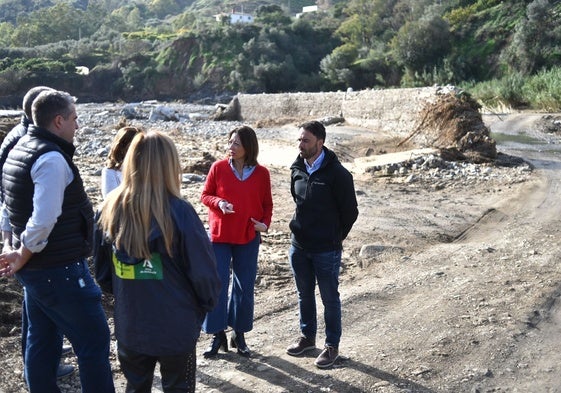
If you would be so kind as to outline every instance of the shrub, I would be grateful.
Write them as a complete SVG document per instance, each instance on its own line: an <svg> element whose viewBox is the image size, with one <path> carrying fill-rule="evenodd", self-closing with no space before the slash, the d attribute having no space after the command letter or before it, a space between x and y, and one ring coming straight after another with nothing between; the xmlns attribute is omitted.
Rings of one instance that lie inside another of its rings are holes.
<svg viewBox="0 0 561 393"><path fill-rule="evenodd" d="M510 106L516 108L527 107L535 110L552 111L557 111L561 110L561 67L557 67L550 70L543 70L533 76L524 76L519 73L512 73L500 79L496 79L474 84L464 84L462 88L469 90L476 99L485 107L499 107Z"/></svg>
<svg viewBox="0 0 561 393"><path fill-rule="evenodd" d="M561 67L557 67L549 71L544 70L531 77L529 77L524 87L524 93L533 108L548 111L557 111L561 110Z"/></svg>

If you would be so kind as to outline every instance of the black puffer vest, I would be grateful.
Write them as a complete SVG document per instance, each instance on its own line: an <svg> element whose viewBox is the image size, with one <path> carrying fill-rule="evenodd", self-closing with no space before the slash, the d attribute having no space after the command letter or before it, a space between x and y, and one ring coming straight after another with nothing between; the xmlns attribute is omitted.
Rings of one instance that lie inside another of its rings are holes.
<svg viewBox="0 0 561 393"><path fill-rule="evenodd" d="M4 192L4 199L9 215L12 232L14 248L18 248L20 244L20 235L24 230L33 210L33 203L34 185L30 174L32 166L41 155L51 151L56 151L62 154L74 174L74 179L65 189L62 212L48 238L48 245L40 252L33 255L25 266L31 268L45 268L65 265L79 260L90 255L92 242L93 224L93 210L90 202L85 192L79 172L72 159L75 149L72 144L44 129L30 125L27 133L10 152L4 166L2 179Z"/></svg>
<svg viewBox="0 0 561 393"><path fill-rule="evenodd" d="M26 134L28 128L31 123L24 114L19 124L14 127L5 137L0 147L0 168L2 168L6 160L9 153L22 136ZM0 195L0 200L3 201L3 189ZM1 185L1 178L2 174L0 169L0 187Z"/></svg>

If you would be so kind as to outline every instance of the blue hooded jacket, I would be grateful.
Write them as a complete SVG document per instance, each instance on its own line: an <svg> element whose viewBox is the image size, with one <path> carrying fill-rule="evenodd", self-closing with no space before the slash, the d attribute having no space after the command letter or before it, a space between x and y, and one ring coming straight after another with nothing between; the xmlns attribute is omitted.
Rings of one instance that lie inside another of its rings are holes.
<svg viewBox="0 0 561 393"><path fill-rule="evenodd" d="M174 224L173 258L167 255L161 231L154 221L149 241L152 257L148 260L131 257L123 250L114 249L111 266L112 276L112 291L115 298L115 333L119 344L144 354L155 356L171 356L184 354L192 351L200 334L201 325L206 313L216 305L221 286L216 267L214 252L202 223L192 206L184 200L173 197L170 201L170 208ZM96 279L104 281L103 277L96 273ZM96 266L98 272L104 270Z"/></svg>

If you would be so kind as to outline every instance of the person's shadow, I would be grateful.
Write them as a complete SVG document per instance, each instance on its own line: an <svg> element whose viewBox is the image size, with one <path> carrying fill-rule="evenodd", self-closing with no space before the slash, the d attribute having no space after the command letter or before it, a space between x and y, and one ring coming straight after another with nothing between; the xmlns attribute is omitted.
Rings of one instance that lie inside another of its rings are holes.
<svg viewBox="0 0 561 393"><path fill-rule="evenodd" d="M345 393L360 393L372 390L374 384L379 383L391 385L409 392L418 393L435 393L435 391L418 383L350 359L345 357L339 358L332 368L340 368L351 369L363 375L352 380L341 380L331 373L321 374L329 369L321 370L313 367L313 359L320 353L319 349L314 353L307 353L303 357L310 358L310 370L304 368L281 357L275 356L264 356L253 351L252 358L248 359L237 356L230 357L229 361L237 363L236 368L239 372L249 374L258 380L263 380L266 384L277 386L292 392L310 392L325 391ZM200 370L198 370L198 385L204 385L209 388L218 389L221 393L270 391L264 386L256 390L241 387ZM248 367L247 362L252 362L253 366Z"/></svg>

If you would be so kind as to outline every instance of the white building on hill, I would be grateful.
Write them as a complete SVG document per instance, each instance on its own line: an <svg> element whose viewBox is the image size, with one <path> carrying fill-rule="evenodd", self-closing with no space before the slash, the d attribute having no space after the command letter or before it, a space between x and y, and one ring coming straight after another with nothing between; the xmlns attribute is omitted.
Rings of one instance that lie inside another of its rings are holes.
<svg viewBox="0 0 561 393"><path fill-rule="evenodd" d="M221 22L226 21L232 24L239 23L253 23L254 19L252 15L241 12L236 12L232 10L231 14L223 13L215 15L216 21Z"/></svg>
<svg viewBox="0 0 561 393"><path fill-rule="evenodd" d="M314 6L306 6L302 7L302 12L296 14L296 18L298 18L302 16L305 13L317 12L319 9L320 8L316 5L312 5Z"/></svg>

